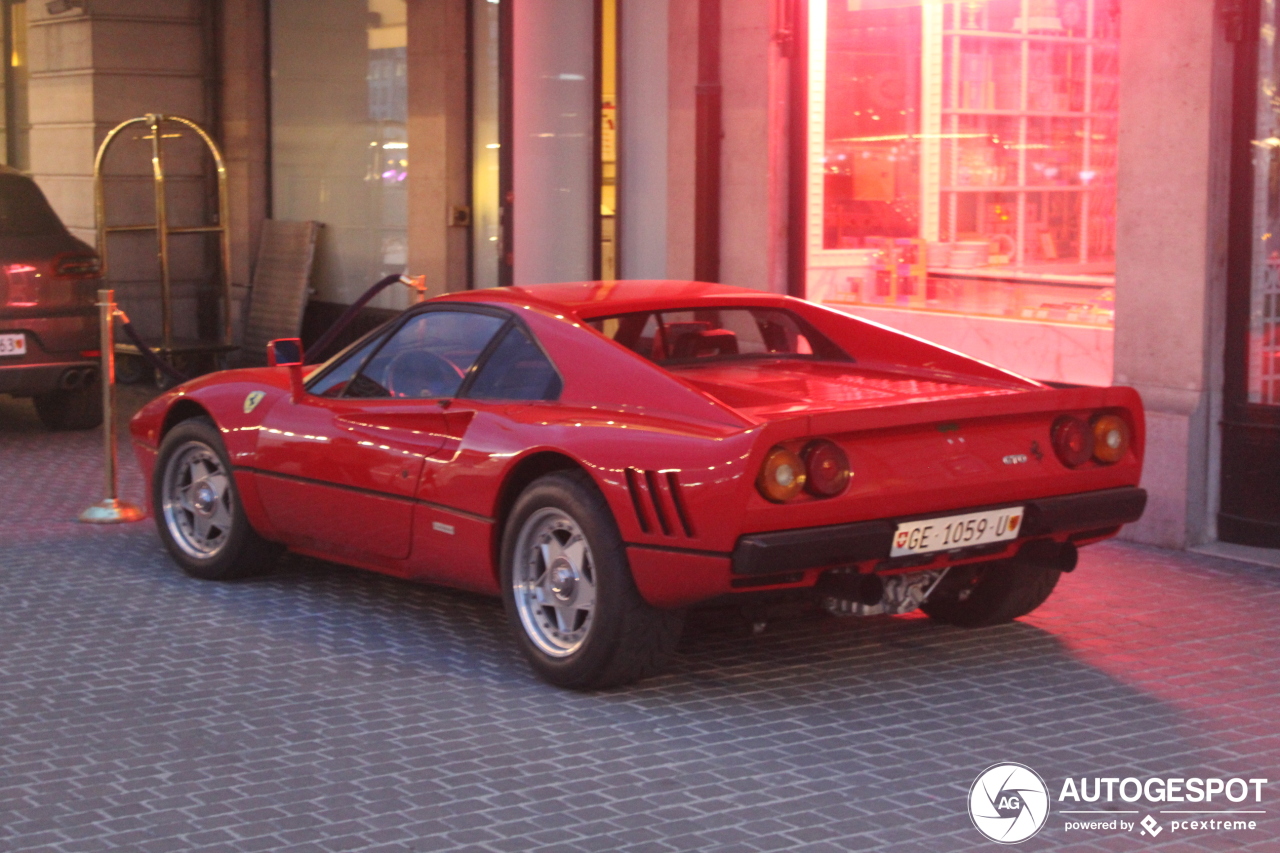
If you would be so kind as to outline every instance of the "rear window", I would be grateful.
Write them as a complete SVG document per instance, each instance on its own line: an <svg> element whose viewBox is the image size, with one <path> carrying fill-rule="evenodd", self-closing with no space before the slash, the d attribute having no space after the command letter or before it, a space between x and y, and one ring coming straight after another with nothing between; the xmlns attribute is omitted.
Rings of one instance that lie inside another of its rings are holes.
<svg viewBox="0 0 1280 853"><path fill-rule="evenodd" d="M764 358L789 358L850 361L850 356L794 313L780 309L734 307L676 311L640 312L589 320L588 324L609 338L652 361L666 365L695 364L709 360Z"/></svg>
<svg viewBox="0 0 1280 853"><path fill-rule="evenodd" d="M65 230L34 181L19 175L0 174L0 237L28 237L62 235Z"/></svg>

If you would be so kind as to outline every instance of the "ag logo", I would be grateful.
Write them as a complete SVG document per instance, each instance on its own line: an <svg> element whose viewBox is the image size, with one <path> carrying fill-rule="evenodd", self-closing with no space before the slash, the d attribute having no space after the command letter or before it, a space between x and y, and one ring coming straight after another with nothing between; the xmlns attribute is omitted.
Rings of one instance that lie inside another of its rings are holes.
<svg viewBox="0 0 1280 853"><path fill-rule="evenodd" d="M253 391L248 394L244 400L243 411L247 414L252 412L263 399L266 393L262 391Z"/></svg>
<svg viewBox="0 0 1280 853"><path fill-rule="evenodd" d="M977 829L990 840L1004 844L1016 844L1031 838L1045 825L1049 811L1049 798L1047 788L1041 777L1028 767L1015 763L1001 763L992 766L977 777L970 789L968 806L971 819Z"/></svg>

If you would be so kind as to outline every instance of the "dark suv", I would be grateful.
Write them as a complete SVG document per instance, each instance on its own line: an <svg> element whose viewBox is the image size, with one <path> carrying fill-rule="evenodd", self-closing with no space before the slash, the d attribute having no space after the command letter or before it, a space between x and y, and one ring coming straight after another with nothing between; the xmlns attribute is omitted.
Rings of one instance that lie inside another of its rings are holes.
<svg viewBox="0 0 1280 853"><path fill-rule="evenodd" d="M40 419L48 429L90 429L102 422L98 364L99 349L95 302L101 264L95 251L67 231L33 180L17 171L0 165L0 393L32 397Z"/></svg>

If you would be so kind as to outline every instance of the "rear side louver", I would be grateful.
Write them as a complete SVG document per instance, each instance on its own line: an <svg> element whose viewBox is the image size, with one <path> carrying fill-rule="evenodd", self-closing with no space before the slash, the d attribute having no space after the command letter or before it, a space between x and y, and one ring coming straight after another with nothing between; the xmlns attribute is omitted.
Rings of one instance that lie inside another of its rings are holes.
<svg viewBox="0 0 1280 853"><path fill-rule="evenodd" d="M694 539L695 532L685 507L682 491L676 472L645 470L628 467L625 471L626 481L638 522L642 531L646 533L657 531L666 536L681 536Z"/></svg>

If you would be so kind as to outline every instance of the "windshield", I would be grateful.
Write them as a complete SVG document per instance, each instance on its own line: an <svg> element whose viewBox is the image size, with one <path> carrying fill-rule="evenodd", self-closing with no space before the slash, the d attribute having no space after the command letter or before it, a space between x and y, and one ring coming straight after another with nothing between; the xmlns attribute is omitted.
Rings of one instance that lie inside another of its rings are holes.
<svg viewBox="0 0 1280 853"><path fill-rule="evenodd" d="M701 363L708 360L777 357L848 361L850 356L794 313L780 309L735 307L674 311L640 312L589 320L588 324L612 340L655 362L670 366Z"/></svg>
<svg viewBox="0 0 1280 853"><path fill-rule="evenodd" d="M27 237L60 235L65 233L63 226L33 181L20 175L10 174L0 174L0 237Z"/></svg>

